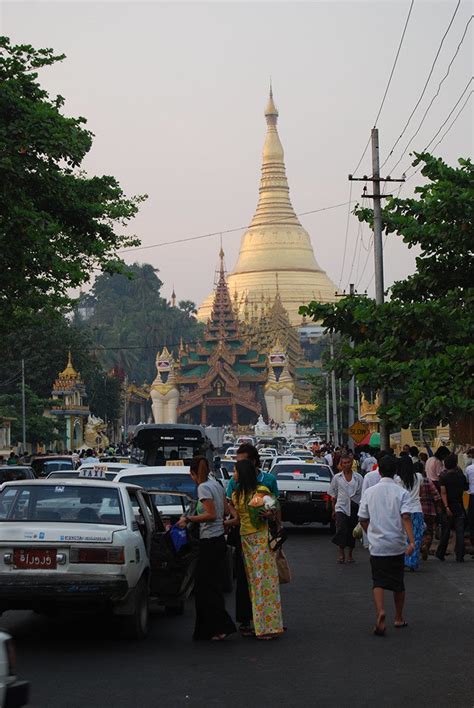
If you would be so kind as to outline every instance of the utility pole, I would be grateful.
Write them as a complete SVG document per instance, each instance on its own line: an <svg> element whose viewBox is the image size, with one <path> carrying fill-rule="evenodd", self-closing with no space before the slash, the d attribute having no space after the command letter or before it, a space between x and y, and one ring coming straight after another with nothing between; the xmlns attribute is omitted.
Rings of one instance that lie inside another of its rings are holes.
<svg viewBox="0 0 474 708"><path fill-rule="evenodd" d="M330 409L329 386L329 377L327 373L325 374L326 384L326 441L329 442L331 434L330 425Z"/></svg>
<svg viewBox="0 0 474 708"><path fill-rule="evenodd" d="M349 381L348 394L348 427L351 427L355 420L355 378L353 375ZM336 292L336 297L349 297L351 298L357 296L362 297L367 295L367 293L360 294L356 291L354 283L350 283L349 288L349 294L346 294L345 290L341 293ZM348 445L352 450L354 447L354 443L350 435L348 438ZM348 342L353 349L354 343L352 339Z"/></svg>
<svg viewBox="0 0 474 708"><path fill-rule="evenodd" d="M25 364L24 359L21 360L22 382L22 452L25 453L26 451L26 407L25 384Z"/></svg>
<svg viewBox="0 0 474 708"><path fill-rule="evenodd" d="M379 137L378 130L375 126L371 131L372 163L372 177L365 176L358 178L349 175L349 181L357 181L372 182L373 194L366 194L364 189L364 196L373 200L374 224L373 234L374 242L375 301L378 306L384 303L384 278L383 255L381 203L381 199L393 196L390 194L381 195L380 186L381 182L405 182L405 175L400 179L392 179L389 175L385 178L380 178L379 147ZM385 424L381 421L380 426L380 441L381 449L388 449L389 445L389 433ZM379 394L381 405L385 405L387 401L387 393L385 389L380 389Z"/></svg>
<svg viewBox="0 0 474 708"><path fill-rule="evenodd" d="M339 445L338 417L337 412L336 382L334 369L331 372L331 382L332 404L333 423L334 443L335 447ZM334 353L333 338L331 334L330 343L330 354L331 360L334 359Z"/></svg>

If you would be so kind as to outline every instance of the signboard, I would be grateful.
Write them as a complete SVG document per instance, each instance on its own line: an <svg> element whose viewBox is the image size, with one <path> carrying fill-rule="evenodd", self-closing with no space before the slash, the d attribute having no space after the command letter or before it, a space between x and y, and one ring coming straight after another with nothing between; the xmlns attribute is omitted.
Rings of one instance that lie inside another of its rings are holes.
<svg viewBox="0 0 474 708"><path fill-rule="evenodd" d="M347 431L349 435L354 441L358 445L370 432L368 425L358 420L353 425L349 427Z"/></svg>
<svg viewBox="0 0 474 708"><path fill-rule="evenodd" d="M294 412L305 411L313 411L317 409L317 405L315 404L289 404L285 406L285 410L290 413Z"/></svg>
<svg viewBox="0 0 474 708"><path fill-rule="evenodd" d="M184 461L181 459L177 459L175 460L167 460L166 462L166 466L174 467L175 466L184 466Z"/></svg>

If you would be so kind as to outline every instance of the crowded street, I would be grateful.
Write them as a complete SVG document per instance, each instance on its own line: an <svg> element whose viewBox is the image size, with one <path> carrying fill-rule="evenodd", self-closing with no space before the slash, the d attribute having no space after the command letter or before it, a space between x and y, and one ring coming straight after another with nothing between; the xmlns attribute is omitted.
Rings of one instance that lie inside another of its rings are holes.
<svg viewBox="0 0 474 708"><path fill-rule="evenodd" d="M285 546L293 577L290 584L282 586L283 613L287 632L282 638L269 644L233 635L221 645L191 641L194 618L193 603L189 600L183 617L167 617L160 611L153 616L149 637L141 643L115 638L108 625L99 619L48 619L29 612L6 612L1 622L16 640L18 672L32 682L32 708L75 708L183 706L198 708L206 706L291 706L326 705L341 708L359 708L432 705L465 708L473 705L472 676L469 648L474 629L472 582L474 559L467 555L464 564L455 563L452 552L443 564L431 556L416 573L406 573L406 618L410 625L400 630L392 629L393 608L387 599L387 636L372 636L373 618L369 556L358 544L353 565L338 565L328 530L316 524L303 527L289 527L289 538ZM233 596L226 595L227 608L233 616Z"/></svg>

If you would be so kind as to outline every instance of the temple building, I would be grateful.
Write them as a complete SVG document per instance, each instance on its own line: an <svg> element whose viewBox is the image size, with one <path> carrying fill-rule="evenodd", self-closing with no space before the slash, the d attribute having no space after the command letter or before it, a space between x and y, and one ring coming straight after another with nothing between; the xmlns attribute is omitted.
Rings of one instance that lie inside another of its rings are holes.
<svg viewBox="0 0 474 708"><path fill-rule="evenodd" d="M69 352L67 366L58 376L53 385L52 397L52 405L50 414L64 419L66 425L64 445L65 449L78 449L83 446L84 442L86 423L90 413L89 407L85 402L86 393L84 384L79 373L75 369L72 362L71 352Z"/></svg>
<svg viewBox="0 0 474 708"><path fill-rule="evenodd" d="M273 301L278 292L284 309L288 314L291 325L301 324L301 316L297 313L300 306L314 300L321 302L331 302L335 300L336 287L316 261L309 235L300 222L291 204L284 160L284 153L277 129L278 114L271 90L265 112L267 131L264 146L258 205L250 225L242 238L238 261L227 279L230 292L235 294L239 312L243 317L246 308L252 308L269 298ZM210 318L213 299L212 293L202 304L198 311L198 318L205 323Z"/></svg>
<svg viewBox="0 0 474 708"><path fill-rule="evenodd" d="M283 423L291 420L291 406L308 400L309 391L305 376L316 371L312 365L304 359L298 336L283 305L277 278L274 297L261 297L259 302L246 300L242 311L236 298L232 299L224 266L224 254L221 248L219 274L212 300L210 313L202 341L192 345L181 344L176 357L165 347L156 357L157 375L151 386L150 394L154 421L158 423L186 422L207 425L254 425L261 414L269 422Z"/></svg>

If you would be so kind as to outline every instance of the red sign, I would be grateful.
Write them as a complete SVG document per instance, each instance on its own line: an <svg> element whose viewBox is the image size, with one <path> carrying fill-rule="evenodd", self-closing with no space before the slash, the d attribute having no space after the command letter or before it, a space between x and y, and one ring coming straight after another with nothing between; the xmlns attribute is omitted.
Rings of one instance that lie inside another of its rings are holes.
<svg viewBox="0 0 474 708"><path fill-rule="evenodd" d="M57 568L57 553L56 549L45 549L27 548L25 549L15 549L13 553L13 561L16 568L23 569L49 570Z"/></svg>

